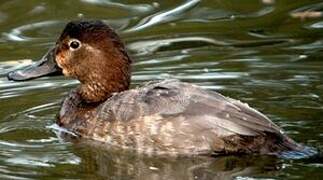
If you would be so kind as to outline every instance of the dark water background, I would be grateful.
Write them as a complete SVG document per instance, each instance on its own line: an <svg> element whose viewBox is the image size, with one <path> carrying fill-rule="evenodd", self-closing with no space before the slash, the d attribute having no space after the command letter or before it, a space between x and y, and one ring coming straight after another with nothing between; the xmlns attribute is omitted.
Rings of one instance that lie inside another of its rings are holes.
<svg viewBox="0 0 323 180"><path fill-rule="evenodd" d="M276 123L283 127L287 134L299 142L323 149L323 2L319 0L189 0L156 1L138 0L125 1L97 0L45 1L37 0L0 0L0 179L166 179L249 179L254 178L285 179L323 179L323 158L293 160L262 156L226 157L213 158L201 157L188 158L150 157L109 149L101 145L90 143L73 143L58 138L52 128L61 99L78 83L74 80L58 77L43 78L26 82L9 82L4 75L18 66L29 64L30 60L16 60L21 59L38 59L53 44L64 26L70 20L84 18L102 19L115 28L123 38L134 61L133 87L153 79L176 78L218 91L227 96L241 100L256 108L268 116Z"/></svg>

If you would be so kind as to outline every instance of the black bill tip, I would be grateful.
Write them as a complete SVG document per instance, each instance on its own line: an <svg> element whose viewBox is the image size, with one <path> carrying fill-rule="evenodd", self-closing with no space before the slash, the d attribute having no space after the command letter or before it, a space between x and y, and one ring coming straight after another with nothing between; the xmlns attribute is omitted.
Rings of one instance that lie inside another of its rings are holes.
<svg viewBox="0 0 323 180"><path fill-rule="evenodd" d="M16 71L12 71L7 74L7 76L8 80L17 81L22 81L31 79L30 77L29 79L27 78L26 77L22 70L14 70Z"/></svg>

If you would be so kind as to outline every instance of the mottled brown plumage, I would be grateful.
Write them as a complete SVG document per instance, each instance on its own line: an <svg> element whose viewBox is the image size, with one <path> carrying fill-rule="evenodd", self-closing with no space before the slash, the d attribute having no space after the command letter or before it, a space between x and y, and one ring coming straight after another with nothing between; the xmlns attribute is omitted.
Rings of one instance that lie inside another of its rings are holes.
<svg viewBox="0 0 323 180"><path fill-rule="evenodd" d="M280 129L263 115L240 102L223 96L215 92L205 90L193 85L174 80L163 80L165 81L153 82L140 88L125 91L114 95L105 102L93 108L89 106L84 109L81 96L77 94L77 91L72 92L63 104L58 123L62 126L71 130L81 136L104 142L124 148L129 148L148 153L168 153L191 154L220 154L243 153L256 153L267 154L277 152L284 150L292 150L299 147L293 141L286 136L282 134Z"/></svg>
<svg viewBox="0 0 323 180"><path fill-rule="evenodd" d="M197 86L175 80L166 80L147 83L139 88L129 90L131 68L130 67L131 61L123 45L118 36L111 28L99 21L91 22L72 22L67 25L54 48L55 53L54 60L66 76L77 78L82 83L79 87L72 91L64 101L57 122L61 126L81 137L104 142L119 147L149 153L200 154L221 154L252 153L269 154L292 150L300 150L304 147L299 145L282 133L281 129L262 114L237 100L225 97L215 92L203 89ZM15 72L8 76L15 80ZM19 75L19 81L25 72L21 71Z"/></svg>

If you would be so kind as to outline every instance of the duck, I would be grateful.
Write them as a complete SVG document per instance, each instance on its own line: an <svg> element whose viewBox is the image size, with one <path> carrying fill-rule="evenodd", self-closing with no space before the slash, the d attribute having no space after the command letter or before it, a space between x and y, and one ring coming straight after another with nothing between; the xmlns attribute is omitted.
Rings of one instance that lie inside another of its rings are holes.
<svg viewBox="0 0 323 180"><path fill-rule="evenodd" d="M131 67L132 59L128 54L124 44L117 33L108 25L99 20L80 20L68 22L56 43L39 61L21 69L14 70L7 75L9 80L18 81L23 81L51 75L62 75L78 80L81 84L71 91L63 101L56 121L57 125L71 132L78 137L108 144L111 146L143 153L192 155L223 155L246 154L277 154L288 151L302 151L305 147L290 138L274 123L267 117L247 104L240 101L222 95L214 91L205 89L193 84L173 79L168 79L148 82L140 87L129 89L131 78Z"/></svg>

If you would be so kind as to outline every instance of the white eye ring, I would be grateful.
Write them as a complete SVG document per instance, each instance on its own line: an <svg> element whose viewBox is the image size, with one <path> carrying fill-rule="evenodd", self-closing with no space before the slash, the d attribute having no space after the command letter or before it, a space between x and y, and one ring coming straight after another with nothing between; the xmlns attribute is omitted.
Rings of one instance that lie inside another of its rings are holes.
<svg viewBox="0 0 323 180"><path fill-rule="evenodd" d="M70 39L68 43L69 47L69 49L73 51L79 49L81 46L81 42L77 39Z"/></svg>

